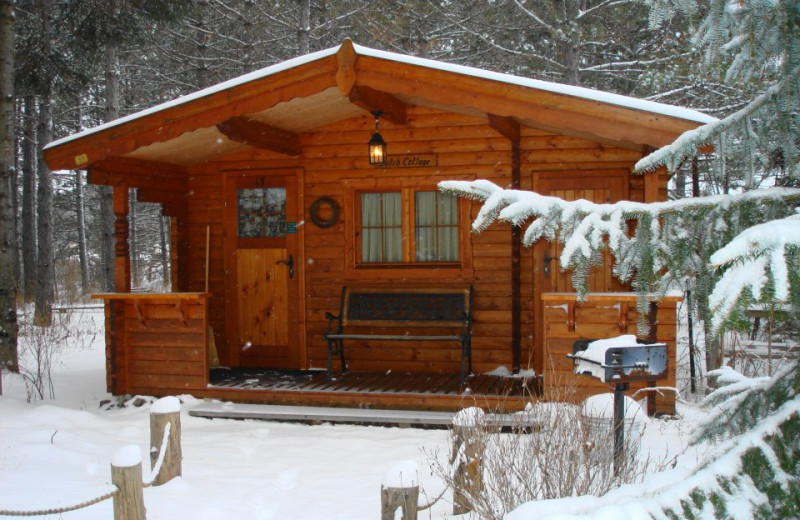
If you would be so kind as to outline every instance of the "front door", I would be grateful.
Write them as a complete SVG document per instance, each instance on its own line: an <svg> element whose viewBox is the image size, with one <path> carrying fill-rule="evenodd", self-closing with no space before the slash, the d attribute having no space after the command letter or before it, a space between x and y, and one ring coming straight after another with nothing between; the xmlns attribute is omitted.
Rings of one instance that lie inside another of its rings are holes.
<svg viewBox="0 0 800 520"><path fill-rule="evenodd" d="M228 262L227 327L229 331L229 363L234 366L281 368L299 368L298 341L299 328L298 323L298 264L296 224L297 206L297 181L295 176L265 172L229 173L226 182L226 234L228 245Z"/></svg>
<svg viewBox="0 0 800 520"><path fill-rule="evenodd" d="M569 201L583 199L597 203L611 203L626 199L628 195L628 172L624 170L605 170L601 172L542 172L534 182L534 191L543 195L554 196ZM574 292L570 271L561 271L560 257L563 247L560 243L540 240L534 246L534 310L536 323L545 324L544 307L541 300L542 293ZM609 253L605 251L603 264L594 268L589 276L589 287L591 292L611 292L628 290L612 275L612 260ZM533 357L534 368L541 374L549 361L544 359L544 342L545 334L544 325L536 326L535 342L539 347L535 349Z"/></svg>

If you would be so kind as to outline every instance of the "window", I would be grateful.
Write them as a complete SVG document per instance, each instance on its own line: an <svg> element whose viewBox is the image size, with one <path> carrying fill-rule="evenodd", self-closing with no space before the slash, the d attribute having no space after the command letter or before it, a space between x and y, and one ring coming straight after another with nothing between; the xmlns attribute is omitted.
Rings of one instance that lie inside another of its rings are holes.
<svg viewBox="0 0 800 520"><path fill-rule="evenodd" d="M243 238L273 238L286 237L286 188L281 187L273 188L253 188L239 189L237 193L238 205L238 237Z"/></svg>
<svg viewBox="0 0 800 520"><path fill-rule="evenodd" d="M459 214L458 201L454 196L436 191L415 191L411 188L398 191L359 193L360 235L360 264L413 263L454 263L459 261Z"/></svg>

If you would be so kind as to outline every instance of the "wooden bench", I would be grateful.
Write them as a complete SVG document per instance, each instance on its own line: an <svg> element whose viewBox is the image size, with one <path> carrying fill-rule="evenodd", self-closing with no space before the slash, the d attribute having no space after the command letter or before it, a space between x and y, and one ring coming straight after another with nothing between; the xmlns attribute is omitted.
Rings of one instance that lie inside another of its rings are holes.
<svg viewBox="0 0 800 520"><path fill-rule="evenodd" d="M472 287L464 288L342 287L339 316L326 312L329 327L323 337L328 341L327 377L330 382L332 374L332 357L339 354L342 373L347 371L344 353L344 340L413 341L459 341L461 346L460 382L463 387L466 376L472 372L471 353L472 310ZM369 332L348 332L348 330L369 327ZM420 329L430 329L430 333L421 334L413 332ZM445 333L441 333L433 328L445 329ZM373 333L377 329L382 333Z"/></svg>

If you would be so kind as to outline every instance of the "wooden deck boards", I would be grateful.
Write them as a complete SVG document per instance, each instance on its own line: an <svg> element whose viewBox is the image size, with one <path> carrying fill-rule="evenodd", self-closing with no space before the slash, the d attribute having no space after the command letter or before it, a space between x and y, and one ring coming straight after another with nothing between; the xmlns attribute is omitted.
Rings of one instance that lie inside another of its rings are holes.
<svg viewBox="0 0 800 520"><path fill-rule="evenodd" d="M297 392L328 392L335 393L437 395L458 396L462 395L504 397L523 397L538 393L537 380L489 375L475 375L468 377L465 389L460 387L458 374L403 372L350 372L337 375L328 383L325 373L320 371L288 371L249 369L214 369L212 373L209 388Z"/></svg>

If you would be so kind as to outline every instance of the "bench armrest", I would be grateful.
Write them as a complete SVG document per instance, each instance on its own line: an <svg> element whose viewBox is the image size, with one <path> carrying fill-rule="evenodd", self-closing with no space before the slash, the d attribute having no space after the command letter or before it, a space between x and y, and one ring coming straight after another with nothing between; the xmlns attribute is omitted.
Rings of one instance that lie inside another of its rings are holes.
<svg viewBox="0 0 800 520"><path fill-rule="evenodd" d="M330 312L325 311L325 317L328 321L327 329L325 335L327 335L336 332L341 334L342 330L341 322L339 316L334 315ZM335 331L334 330L334 323L339 323Z"/></svg>

